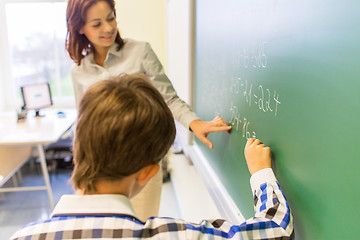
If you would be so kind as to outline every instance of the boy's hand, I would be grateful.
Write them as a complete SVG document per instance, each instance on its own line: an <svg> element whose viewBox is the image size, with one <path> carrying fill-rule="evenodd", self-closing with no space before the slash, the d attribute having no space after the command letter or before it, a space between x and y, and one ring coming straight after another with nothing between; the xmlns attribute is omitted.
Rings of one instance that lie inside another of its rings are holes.
<svg viewBox="0 0 360 240"><path fill-rule="evenodd" d="M247 142L244 152L248 167L249 170L251 174L252 175L258 171L263 169L266 168L271 168L271 153L270 148L265 146L259 139L254 138L250 138Z"/></svg>

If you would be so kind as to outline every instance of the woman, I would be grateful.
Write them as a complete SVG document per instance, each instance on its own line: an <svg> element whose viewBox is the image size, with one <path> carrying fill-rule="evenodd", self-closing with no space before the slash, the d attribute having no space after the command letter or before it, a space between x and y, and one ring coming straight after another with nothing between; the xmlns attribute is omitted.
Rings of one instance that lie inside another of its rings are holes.
<svg viewBox="0 0 360 240"><path fill-rule="evenodd" d="M103 79L122 74L142 73L148 76L154 85L160 92L171 110L175 119L189 129L203 142L210 148L214 148L212 144L206 137L210 132L223 131L228 131L232 128L221 118L217 116L212 122L201 121L188 105L178 97L171 83L165 74L162 65L148 43L137 41L130 39L122 39L117 28L115 5L114 0L69 0L67 10L66 20L68 29L66 43L66 48L75 63L71 70L71 74L74 87L77 106L82 95L89 86L94 83ZM144 220L151 216L156 216L158 213L161 191L162 175L160 171L157 178L156 176L149 185L136 197L132 200L136 213L141 220ZM153 203L146 206L143 202L150 203L149 199L153 199Z"/></svg>

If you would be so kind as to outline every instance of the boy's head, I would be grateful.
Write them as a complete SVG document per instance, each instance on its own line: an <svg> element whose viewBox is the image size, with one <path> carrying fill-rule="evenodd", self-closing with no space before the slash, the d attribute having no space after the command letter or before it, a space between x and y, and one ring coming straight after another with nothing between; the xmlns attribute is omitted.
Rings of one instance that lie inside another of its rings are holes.
<svg viewBox="0 0 360 240"><path fill-rule="evenodd" d="M74 142L74 159L75 167L73 173L72 180L76 189L81 189L86 192L95 190L95 184L97 180L119 180L136 172L148 165L158 163L168 151L175 137L175 126L172 114L161 95L144 75L137 74L120 76L112 79L101 81L91 86L82 97L79 108L76 132Z"/></svg>

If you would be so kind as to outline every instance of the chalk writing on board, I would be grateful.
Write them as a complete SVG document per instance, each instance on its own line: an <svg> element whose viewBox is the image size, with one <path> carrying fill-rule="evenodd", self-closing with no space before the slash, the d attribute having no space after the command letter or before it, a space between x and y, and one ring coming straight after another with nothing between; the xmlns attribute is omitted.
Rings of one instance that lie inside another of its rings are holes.
<svg viewBox="0 0 360 240"><path fill-rule="evenodd" d="M226 65L223 61L219 61L215 67L207 70L206 74L208 74L210 80L216 75L216 81L209 85L207 81L202 81L200 87L206 94L201 100L202 104L210 106L214 114L220 116L226 116L229 124L233 127L233 131L239 132L242 137L247 138L256 137L256 127L254 119L249 118L248 107L255 111L259 111L265 114L277 117L281 108L281 97L278 91L268 86L259 78L254 79L255 73L267 71L271 66L271 60L267 53L267 41L257 41L250 45L244 46L241 51L232 53L231 65ZM210 98L206 96L217 96Z"/></svg>
<svg viewBox="0 0 360 240"><path fill-rule="evenodd" d="M244 67L247 68L250 66L250 67L257 68L266 68L267 64L267 57L265 53L265 46L267 42L265 41L256 44L256 48L251 50L247 49L248 48L243 49L243 55Z"/></svg>
<svg viewBox="0 0 360 240"><path fill-rule="evenodd" d="M275 117L277 115L278 107L279 103L280 105L281 103L279 100L279 94L277 94L276 90L273 91L273 95L272 95L270 90L268 89L264 90L262 85L259 85L258 88L259 91L259 95L253 94L255 95L253 95L256 100L254 100L255 104L257 104L260 110L261 110L264 112L269 112L267 111L274 112ZM272 108L271 105L275 105L275 108Z"/></svg>
<svg viewBox="0 0 360 240"><path fill-rule="evenodd" d="M278 111L278 107L281 103L279 99L279 95L276 90L271 91L271 90L267 88L265 89L262 85L258 85L257 88L253 88L253 84L248 84L248 80L242 81L240 77L235 82L229 89L229 92L237 95L242 94L244 98L246 103L251 107L252 103L257 105L258 109L264 112L272 112L276 116Z"/></svg>
<svg viewBox="0 0 360 240"><path fill-rule="evenodd" d="M245 137L248 139L252 137L255 138L256 136L256 132L251 128L250 121L245 117L241 115L240 110L238 107L232 104L230 108L231 113L232 113L231 117L229 121L229 125L231 125L234 129L234 130L238 131L241 129L242 135L245 139Z"/></svg>
<svg viewBox="0 0 360 240"><path fill-rule="evenodd" d="M232 77L232 81L230 81L230 85L222 90L228 94L233 95L231 99L235 100L230 103L230 112L231 116L228 124L232 126L234 131L241 132L242 137L247 138L256 137L256 133L251 122L240 110L240 104L246 103L250 108L255 108L262 112L276 116L277 116L281 103L279 94L277 90L265 87L262 83L256 84L246 77L246 73L253 70L250 69L257 69L263 71L268 67L268 57L266 54L265 49L267 42L265 41L258 41L253 48L244 48L241 56L239 60L234 59L233 64L239 63L243 60L243 70L240 76ZM238 102L238 106L233 103Z"/></svg>

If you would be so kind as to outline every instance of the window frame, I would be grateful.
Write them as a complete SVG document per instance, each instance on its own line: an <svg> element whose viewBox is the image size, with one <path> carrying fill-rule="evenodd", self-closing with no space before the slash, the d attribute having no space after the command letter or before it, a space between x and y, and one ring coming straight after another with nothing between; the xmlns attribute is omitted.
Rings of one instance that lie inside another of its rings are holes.
<svg viewBox="0 0 360 240"><path fill-rule="evenodd" d="M8 33L6 16L6 12L5 8L7 3L50 3L63 2L67 3L67 0L0 0L0 37L0 46L0 111L8 111L12 110L17 109L22 106L22 102L16 96L17 91L13 78L11 69L12 57L9 40L8 39ZM62 96L60 97L53 97L53 101L54 107L59 108L75 108L75 96ZM65 41L64 46L65 48Z"/></svg>

